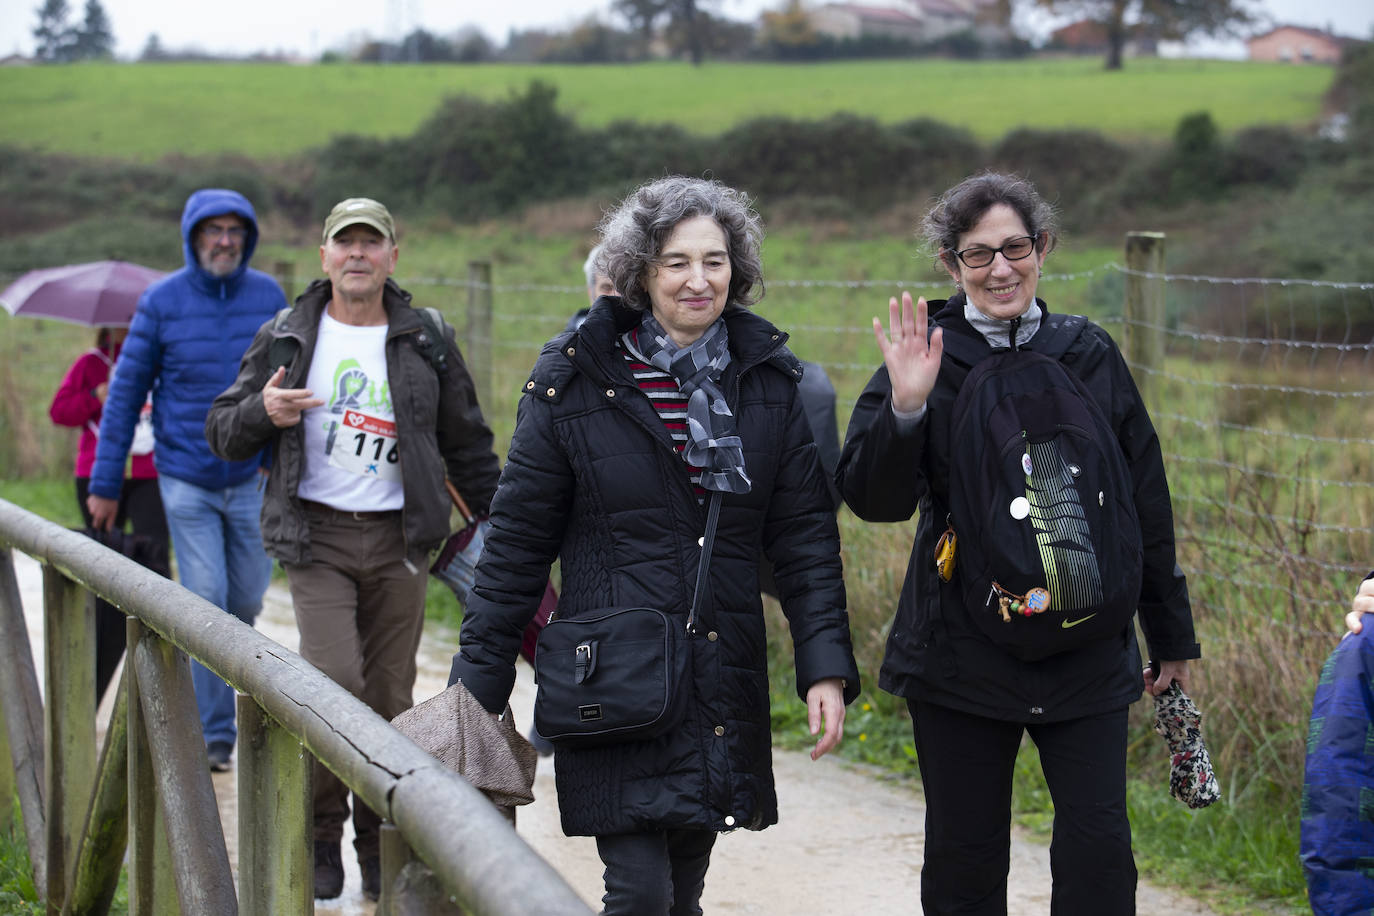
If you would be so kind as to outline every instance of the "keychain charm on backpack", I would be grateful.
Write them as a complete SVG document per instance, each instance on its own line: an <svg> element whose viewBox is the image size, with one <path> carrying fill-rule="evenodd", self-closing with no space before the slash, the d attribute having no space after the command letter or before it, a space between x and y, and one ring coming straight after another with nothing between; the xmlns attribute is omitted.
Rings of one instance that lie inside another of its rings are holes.
<svg viewBox="0 0 1374 916"><path fill-rule="evenodd" d="M998 596L997 610L1004 623L1010 623L1013 612L1028 617L1045 612L1050 607L1051 595L1047 589L1039 587L1032 588L1024 595L1017 595L993 581L992 585L993 593Z"/></svg>
<svg viewBox="0 0 1374 916"><path fill-rule="evenodd" d="M957 543L957 536L952 526L947 524L947 527L938 540L934 553L934 560L937 573L942 581L947 582L951 581L954 572Z"/></svg>

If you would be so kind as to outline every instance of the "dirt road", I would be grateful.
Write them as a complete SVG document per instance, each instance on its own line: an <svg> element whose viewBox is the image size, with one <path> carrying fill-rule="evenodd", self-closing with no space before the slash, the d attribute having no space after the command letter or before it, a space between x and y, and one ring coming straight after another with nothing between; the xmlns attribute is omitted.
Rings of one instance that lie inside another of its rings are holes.
<svg viewBox="0 0 1374 916"><path fill-rule="evenodd" d="M721 837L715 848L702 902L705 913L735 914L798 914L861 913L877 916L919 914L919 876L922 847L923 808L920 794L911 785L887 779L878 771L829 757L815 763L802 751L774 751L781 823L762 832L738 831ZM601 865L590 837L564 837L559 826L551 759L541 759L535 786L536 802L518 811L518 832L561 873L595 911L600 908ZM1042 916L1049 911L1050 884L1048 847L1019 834L1013 837L1009 898L1009 916ZM444 689L455 635L429 627L421 647L415 699L430 697ZM292 650L298 644L289 600L283 586L273 585L257 628ZM360 896L356 863L350 854L351 837L345 837L346 887L341 899L316 902L319 916L370 916L374 908ZM1196 900L1142 883L1137 896L1139 912L1166 912L1174 916L1214 916L1213 911ZM41 585L38 564L21 555L15 557L34 649L41 657ZM214 776L231 859L235 859L235 781L233 772ZM522 729L530 723L534 692L529 669L522 665L512 705Z"/></svg>

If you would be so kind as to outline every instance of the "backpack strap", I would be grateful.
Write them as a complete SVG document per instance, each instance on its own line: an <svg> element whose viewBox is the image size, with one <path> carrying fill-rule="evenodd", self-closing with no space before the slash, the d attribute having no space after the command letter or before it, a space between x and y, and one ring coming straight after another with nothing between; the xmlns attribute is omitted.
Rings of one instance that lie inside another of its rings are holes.
<svg viewBox="0 0 1374 916"><path fill-rule="evenodd" d="M442 374L447 366L447 351L444 333L445 321L438 309L433 307L414 308L422 326L422 332L415 344L426 357L436 374ZM273 373L278 368L289 365L299 350L299 343L295 338L283 335L274 337L268 351L269 368ZM289 306L278 311L272 321L272 330L279 334L293 308Z"/></svg>
<svg viewBox="0 0 1374 916"><path fill-rule="evenodd" d="M418 347L426 356L436 374L442 375L447 367L447 350L444 332L445 320L437 308L431 307L423 307L414 310L421 321L423 332L421 336L416 342Z"/></svg>
<svg viewBox="0 0 1374 916"><path fill-rule="evenodd" d="M299 350L299 343L295 338L287 336L274 336L268 351L269 372L274 373L279 368L289 365ZM279 310L274 317L272 323L272 329L274 333L279 333L284 326L287 319L292 310L292 306L288 306Z"/></svg>
<svg viewBox="0 0 1374 916"><path fill-rule="evenodd" d="M1081 334L1087 325L1087 318L1082 315L1047 314L1034 337L1028 342L1027 348L1060 361Z"/></svg>

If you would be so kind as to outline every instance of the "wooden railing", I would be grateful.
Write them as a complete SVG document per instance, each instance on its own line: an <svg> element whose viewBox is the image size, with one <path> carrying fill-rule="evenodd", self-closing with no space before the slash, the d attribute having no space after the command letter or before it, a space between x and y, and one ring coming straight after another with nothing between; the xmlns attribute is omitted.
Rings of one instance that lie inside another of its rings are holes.
<svg viewBox="0 0 1374 916"><path fill-rule="evenodd" d="M0 830L11 824L11 797L19 798L34 878L50 914L105 913L127 858L129 913L242 914L281 916L312 913L310 758L315 755L384 819L381 915L400 910L393 883L404 867L429 868L444 888L443 906L477 914L586 914L591 912L555 870L517 836L510 824L481 794L302 658L185 589L84 537L0 499L0 752ZM238 689L238 888L234 886L191 683L188 654ZM94 601L98 595L129 615L125 673L97 756L94 672ZM11 551L18 549L43 563L44 690L40 692Z"/></svg>

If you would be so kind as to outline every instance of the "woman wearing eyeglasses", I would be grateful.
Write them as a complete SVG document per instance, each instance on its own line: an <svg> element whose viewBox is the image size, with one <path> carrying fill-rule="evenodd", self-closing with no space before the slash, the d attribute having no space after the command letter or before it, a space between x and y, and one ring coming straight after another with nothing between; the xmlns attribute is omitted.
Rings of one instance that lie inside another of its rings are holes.
<svg viewBox="0 0 1374 916"><path fill-rule="evenodd" d="M1127 709L1146 690L1161 694L1173 681L1186 688L1189 659L1199 657L1185 579L1176 564L1171 507L1158 439L1125 362L1109 334L1091 322L1055 314L1036 294L1042 267L1055 242L1055 213L1027 181L989 172L967 179L945 193L923 219L924 235L956 287L946 302L891 298L887 330L874 318L874 334L884 361L855 406L836 478L853 512L869 521L904 521L920 510L916 537L881 670L880 686L908 701L927 807L921 894L925 914L1005 914L1013 767L1024 733L1035 742L1054 805L1052 914L1134 914L1135 871L1125 797ZM1145 671L1131 618L1137 609L1155 667ZM1015 560L1039 567L1036 582ZM1023 541L1026 556L1008 558Z"/></svg>

